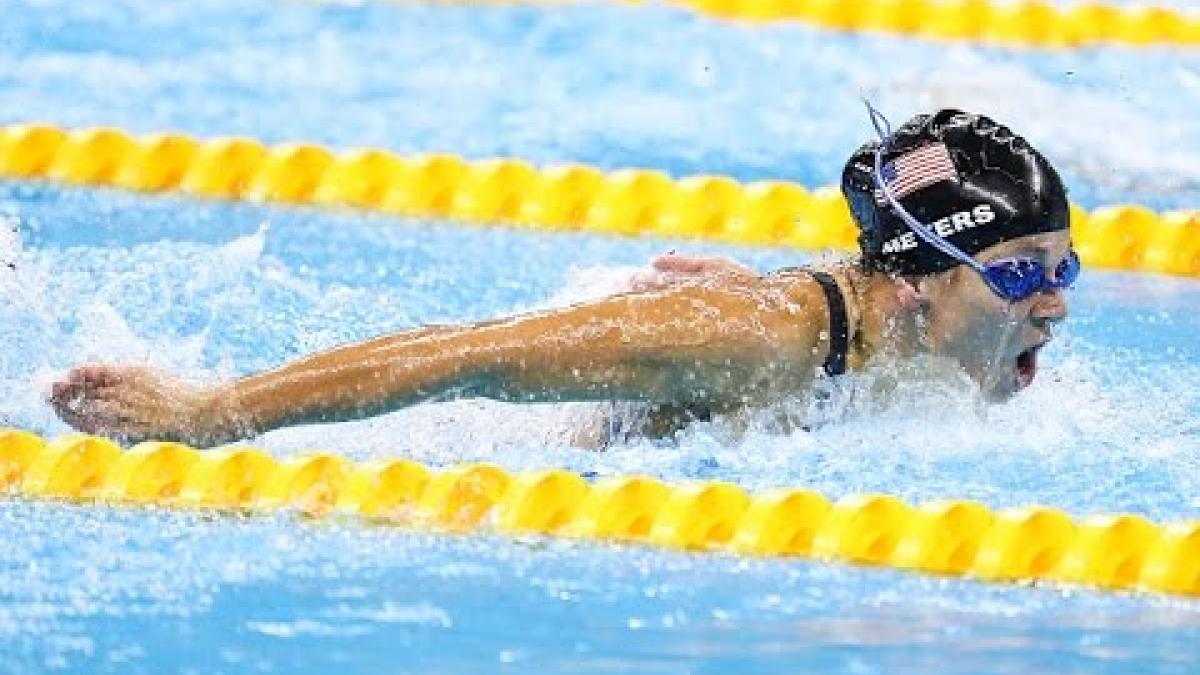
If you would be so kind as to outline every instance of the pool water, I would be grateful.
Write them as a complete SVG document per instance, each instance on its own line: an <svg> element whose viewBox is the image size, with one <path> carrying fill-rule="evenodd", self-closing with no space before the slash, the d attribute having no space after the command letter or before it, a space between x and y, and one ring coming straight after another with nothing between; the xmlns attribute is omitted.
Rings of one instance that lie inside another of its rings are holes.
<svg viewBox="0 0 1200 675"><path fill-rule="evenodd" d="M1087 206L1130 200L1161 210L1194 206L1200 193L1197 53L1159 48L1045 52L934 44L881 36L836 36L795 24L752 26L708 20L671 7L591 4L563 7L130 0L102 5L17 0L0 27L0 122L41 121L358 146L658 168L677 176L703 172L828 184L869 128L856 96L867 92L896 118L940 104L986 110L1025 133L1060 165L1076 200ZM86 507L7 500L0 507L0 672L465 672L507 670L679 672L1196 672L1200 606L1188 599L1046 587L1002 586L797 560L759 560L539 539L430 535L344 522ZM41 400L48 380L68 366L87 360L147 362L202 379L249 373L324 347L430 322L475 320L609 292L655 254L668 249L732 255L763 270L813 259L797 251L473 227L349 213L225 204L18 182L0 183L0 218L19 224L24 246L15 275L0 276L7 319L0 327L0 422L51 436L66 430ZM1036 384L1008 405L986 407L957 379L921 381L885 401L852 404L841 421L806 432L733 435L719 424L689 427L674 444L635 442L597 454L569 446L569 431L596 406L514 406L474 401L418 407L368 421L276 431L254 441L278 456L322 448L355 457L405 456L437 466L482 459L513 469L564 467L597 475L645 473L671 480L724 479L748 487L805 486L831 496L882 490L915 502L946 497L979 499L993 508L1042 502L1078 515L1121 510L1169 521L1200 516L1200 340L1200 281L1089 270L1070 298L1072 317L1045 354Z"/></svg>

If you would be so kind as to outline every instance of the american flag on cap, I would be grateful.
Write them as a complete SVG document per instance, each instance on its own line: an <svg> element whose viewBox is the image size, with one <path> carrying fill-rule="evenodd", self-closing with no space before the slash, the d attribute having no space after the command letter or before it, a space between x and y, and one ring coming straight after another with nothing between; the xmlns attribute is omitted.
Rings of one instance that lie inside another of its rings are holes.
<svg viewBox="0 0 1200 675"><path fill-rule="evenodd" d="M947 147L942 143L933 143L901 155L882 166L882 178L891 189L894 195L898 199L936 183L948 180L957 181L958 175ZM882 206L888 203L881 189L875 189L875 201Z"/></svg>

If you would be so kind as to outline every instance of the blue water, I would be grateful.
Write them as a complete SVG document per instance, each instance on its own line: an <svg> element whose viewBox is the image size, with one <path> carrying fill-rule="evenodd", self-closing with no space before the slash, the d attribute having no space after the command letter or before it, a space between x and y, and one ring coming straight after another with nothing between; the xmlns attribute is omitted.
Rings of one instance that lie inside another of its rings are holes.
<svg viewBox="0 0 1200 675"><path fill-rule="evenodd" d="M78 3L14 0L0 25L0 123L32 120L357 145L661 168L678 176L701 171L829 184L867 129L856 96L868 92L896 116L943 103L986 110L1031 136L1063 169L1075 197L1088 205L1128 200L1163 209L1196 205L1200 55L1162 48L1046 52L940 45L885 37L835 36L798 25L746 26L711 21L665 6L583 5L563 8L313 4L288 2ZM346 522L302 522L287 516L247 519L6 501L0 512L0 672L525 672L535 668L585 672L1196 672L1200 605L1181 598L988 585L801 561L762 561L554 541L422 535ZM611 291L649 257L668 248L735 256L765 270L810 259L797 252L468 227L360 215L208 203L0 182L0 216L21 223L25 249L16 279L0 278L7 319L0 328L0 422L52 435L65 430L40 399L48 380L67 366L92 359L146 362L204 379L252 372L319 348L424 323L479 319ZM570 448L564 439L590 406L511 406L474 402L419 407L360 423L277 431L255 441L280 456L321 447L357 458L400 455L436 464L485 459L512 469L562 466L602 474L645 472L671 480L725 478L750 488L807 485L833 496L878 489L914 500L969 496L995 507L1042 502L1079 514L1126 510L1161 520L1200 517L1200 341L1200 282L1143 275L1089 273L1071 297L1072 319L1046 353L1036 384L1008 405L983 408L959 382L921 382L889 402L851 407L844 422L786 436L756 433L736 442L719 426L690 428L673 448L638 442L599 454Z"/></svg>

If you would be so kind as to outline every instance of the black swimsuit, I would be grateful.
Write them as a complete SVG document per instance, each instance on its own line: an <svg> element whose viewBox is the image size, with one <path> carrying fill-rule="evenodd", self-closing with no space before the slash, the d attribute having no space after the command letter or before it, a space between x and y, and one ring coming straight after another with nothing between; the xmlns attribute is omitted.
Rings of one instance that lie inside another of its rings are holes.
<svg viewBox="0 0 1200 675"><path fill-rule="evenodd" d="M828 376L835 377L844 374L847 369L847 358L849 347L849 320L844 298L835 280L828 273L817 271L809 272L822 288L825 294L829 313L829 336L830 344L828 356L823 365L823 369Z"/></svg>

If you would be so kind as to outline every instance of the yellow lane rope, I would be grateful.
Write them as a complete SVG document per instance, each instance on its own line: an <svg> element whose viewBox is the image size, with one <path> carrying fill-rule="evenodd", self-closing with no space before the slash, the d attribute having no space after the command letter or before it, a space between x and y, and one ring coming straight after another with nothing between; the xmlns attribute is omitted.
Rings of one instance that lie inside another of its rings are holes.
<svg viewBox="0 0 1200 675"><path fill-rule="evenodd" d="M700 238L746 244L771 244L810 249L854 249L857 233L844 199L835 187L808 189L787 181L763 181L743 184L724 176L694 176L676 180L657 170L631 169L607 173L585 165L536 166L518 159L467 160L450 154L402 156L378 149L354 149L337 153L319 145L304 143L269 146L247 138L198 139L178 132L137 136L112 128L67 130L47 125L27 124L0 128L0 176L21 179L48 179L76 185L108 186L148 192L176 191L199 197L280 204L349 207L414 217L441 218L477 223L500 223L545 229ZM1072 237L1083 262L1090 266L1200 276L1200 212L1189 211L1160 214L1139 205L1102 207L1090 213L1072 206Z"/></svg>
<svg viewBox="0 0 1200 675"><path fill-rule="evenodd" d="M1200 12L1153 5L1118 5L1086 0L1065 7L1043 0L662 0L705 15L749 22L799 21L830 30L848 33L864 32L998 45L1049 48L1073 48L1104 44L1143 46L1167 45L1190 47L1200 45ZM553 0L527 0L539 4L559 4ZM645 4L648 0L622 0L628 4Z"/></svg>
<svg viewBox="0 0 1200 675"><path fill-rule="evenodd" d="M667 0L692 8L701 13L727 18L754 21L799 20L829 29L846 32L864 31L996 44L1047 47L1076 47L1102 43L1193 46L1200 45L1200 13L1157 6L1121 6L1085 1L1069 7L1061 7L1043 0L1019 0L1012 2L985 0Z"/></svg>
<svg viewBox="0 0 1200 675"><path fill-rule="evenodd" d="M322 453L279 460L260 450L244 447L204 452L177 443L145 442L126 450L104 439L75 433L47 442L32 433L0 429L0 494L86 503L259 511L289 510L309 515L342 514L414 529L453 532L482 530L622 542L686 550L710 550L760 556L799 556L994 581L1040 580L1110 589L1136 589L1200 596L1200 520L1161 525L1130 514L1095 516L1076 522L1060 510L1038 506L992 511L976 501L935 501L914 507L893 496L878 494L849 495L833 503L818 493L798 488L750 494L730 483L713 481L672 485L644 476L606 478L593 483L563 469L512 474L491 464L464 464L437 470L401 458L356 464L336 455Z"/></svg>

